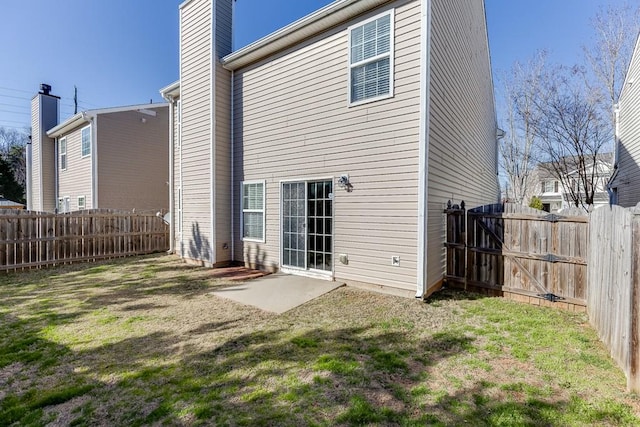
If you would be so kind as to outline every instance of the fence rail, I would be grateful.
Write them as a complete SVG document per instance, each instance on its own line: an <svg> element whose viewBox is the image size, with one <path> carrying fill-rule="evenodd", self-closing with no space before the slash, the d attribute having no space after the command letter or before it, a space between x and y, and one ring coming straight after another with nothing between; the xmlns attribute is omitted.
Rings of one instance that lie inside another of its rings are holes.
<svg viewBox="0 0 640 427"><path fill-rule="evenodd" d="M59 214L12 210L0 210L0 271L17 270L93 260L148 254L167 250L169 246L169 231L162 219L151 213L141 213L104 210L90 210Z"/></svg>

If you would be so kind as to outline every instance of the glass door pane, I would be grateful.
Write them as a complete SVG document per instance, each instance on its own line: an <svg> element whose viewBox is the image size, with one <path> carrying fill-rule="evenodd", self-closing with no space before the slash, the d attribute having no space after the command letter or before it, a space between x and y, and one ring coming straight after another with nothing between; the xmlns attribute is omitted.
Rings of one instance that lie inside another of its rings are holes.
<svg viewBox="0 0 640 427"><path fill-rule="evenodd" d="M306 251L305 238L306 214L305 209L305 183L301 182L297 183L282 183L282 213L283 265L300 268L306 268L305 261L305 253Z"/></svg>
<svg viewBox="0 0 640 427"><path fill-rule="evenodd" d="M333 196L332 191L332 181L307 182L307 215L308 232L307 243L307 268L312 269L330 271L332 270L332 203Z"/></svg>

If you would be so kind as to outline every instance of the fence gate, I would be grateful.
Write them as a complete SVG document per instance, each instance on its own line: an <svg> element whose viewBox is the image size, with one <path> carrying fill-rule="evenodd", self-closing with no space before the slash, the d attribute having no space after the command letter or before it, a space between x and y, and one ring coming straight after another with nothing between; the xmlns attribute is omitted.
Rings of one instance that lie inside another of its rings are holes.
<svg viewBox="0 0 640 427"><path fill-rule="evenodd" d="M447 283L452 286L483 291L493 295L500 295L523 301L539 304L543 301L550 303L559 303L567 308L579 307L583 309L586 304L586 277L588 233L588 216L564 216L545 213L534 209L512 204L498 204L479 207L466 211L463 201L460 206L449 204L445 211L447 218L447 231L446 250L447 254L446 275Z"/></svg>

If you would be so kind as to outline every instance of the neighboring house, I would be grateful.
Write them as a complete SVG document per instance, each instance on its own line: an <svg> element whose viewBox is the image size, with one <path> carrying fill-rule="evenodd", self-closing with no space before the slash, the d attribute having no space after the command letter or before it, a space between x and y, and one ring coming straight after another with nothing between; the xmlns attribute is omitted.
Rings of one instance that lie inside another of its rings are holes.
<svg viewBox="0 0 640 427"><path fill-rule="evenodd" d="M50 95L50 88L46 88L32 100L32 141L29 156L27 178L27 204L29 210L66 212L87 209L104 208L126 210L165 210L169 208L168 185L168 157L169 109L167 104L150 104L90 110L76 114L62 123L57 124L59 98Z"/></svg>
<svg viewBox="0 0 640 427"><path fill-rule="evenodd" d="M612 195L611 202L628 208L640 203L640 38L639 36L620 94L616 110L616 146L614 172L609 184Z"/></svg>
<svg viewBox="0 0 640 427"><path fill-rule="evenodd" d="M498 202L496 120L484 4L481 0L339 0L237 51L232 52L232 0L186 0L180 7L180 80L160 91L172 105L171 173L173 250L183 258L214 267L240 261L248 266L384 288L422 297L439 287L444 277L445 206L448 200L473 206Z"/></svg>
<svg viewBox="0 0 640 427"><path fill-rule="evenodd" d="M541 199L546 212L557 212L563 209L576 207L572 195L577 195L584 200L585 196L584 188L576 169L574 168L564 175L562 180L558 179L557 174L553 172L553 167L547 163L542 163L537 166L532 177L532 187L537 189L535 195ZM612 161L613 157L610 152L598 155L596 162L586 166L587 176L594 174L593 183L595 187L593 209L609 204L609 195L607 189L607 183L612 173Z"/></svg>
<svg viewBox="0 0 640 427"><path fill-rule="evenodd" d="M0 209L2 209L21 210L25 208L25 205L20 203L9 200L1 196L0 197Z"/></svg>

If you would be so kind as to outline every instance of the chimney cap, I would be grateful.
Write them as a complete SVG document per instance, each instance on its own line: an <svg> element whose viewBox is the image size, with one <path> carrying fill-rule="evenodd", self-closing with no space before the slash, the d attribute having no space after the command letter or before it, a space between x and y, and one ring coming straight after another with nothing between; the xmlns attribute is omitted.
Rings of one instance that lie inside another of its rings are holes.
<svg viewBox="0 0 640 427"><path fill-rule="evenodd" d="M40 93L46 95L50 95L51 89L51 85L43 83L40 86Z"/></svg>

